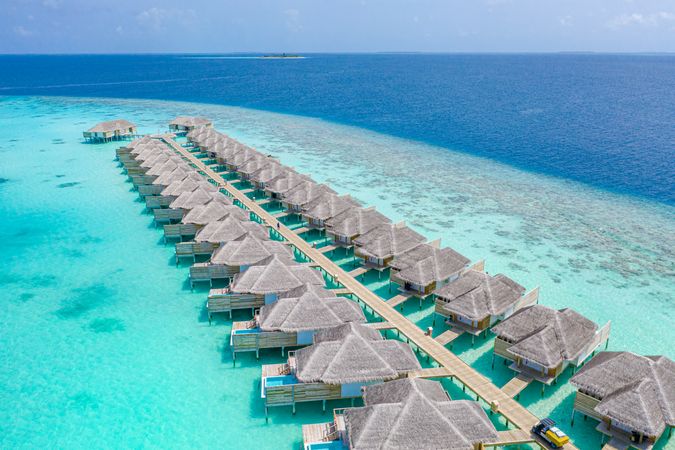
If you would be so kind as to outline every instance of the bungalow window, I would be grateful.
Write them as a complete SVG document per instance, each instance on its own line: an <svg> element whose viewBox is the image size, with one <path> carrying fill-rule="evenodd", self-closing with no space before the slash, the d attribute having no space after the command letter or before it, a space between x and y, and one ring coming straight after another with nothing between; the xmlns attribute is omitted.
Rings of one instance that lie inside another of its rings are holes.
<svg viewBox="0 0 675 450"><path fill-rule="evenodd" d="M628 433L632 433L633 431L632 427L630 427L630 426L614 420L613 418L611 421L611 426L619 429Z"/></svg>
<svg viewBox="0 0 675 450"><path fill-rule="evenodd" d="M533 361L531 361L527 359L523 359L522 363L526 366L536 370L539 371L543 372L544 370L543 366Z"/></svg>
<svg viewBox="0 0 675 450"><path fill-rule="evenodd" d="M457 315L456 318L457 321L468 325L473 327L475 322L470 319L460 315Z"/></svg>

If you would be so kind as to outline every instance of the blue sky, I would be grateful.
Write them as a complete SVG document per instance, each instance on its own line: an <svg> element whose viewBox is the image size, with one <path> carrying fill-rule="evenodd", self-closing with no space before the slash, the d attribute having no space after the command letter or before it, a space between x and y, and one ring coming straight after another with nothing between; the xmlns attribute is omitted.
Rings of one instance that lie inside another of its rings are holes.
<svg viewBox="0 0 675 450"><path fill-rule="evenodd" d="M675 0L332 0L245 0L241 1L215 0L166 1L148 0L0 0L0 53L88 53L179 52L363 52L386 51L471 52L545 52L568 51L632 52L675 52Z"/></svg>

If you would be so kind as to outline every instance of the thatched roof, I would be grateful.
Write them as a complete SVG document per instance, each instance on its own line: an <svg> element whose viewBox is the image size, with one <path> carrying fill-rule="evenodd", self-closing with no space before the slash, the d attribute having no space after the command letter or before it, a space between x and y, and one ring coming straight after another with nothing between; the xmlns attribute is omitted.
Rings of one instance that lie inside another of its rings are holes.
<svg viewBox="0 0 675 450"><path fill-rule="evenodd" d="M167 186L173 182L183 180L188 176L188 174L194 172L180 167L176 167L173 171L161 173L155 180L151 181L153 185Z"/></svg>
<svg viewBox="0 0 675 450"><path fill-rule="evenodd" d="M212 222L220 221L230 216L240 220L248 220L250 216L248 212L236 206L213 201L204 205L198 206L189 211L182 219L182 223L187 224L205 225Z"/></svg>
<svg viewBox="0 0 675 450"><path fill-rule="evenodd" d="M228 164L229 164L237 168L237 169L242 166L246 163L252 160L257 158L264 157L261 153L255 150L248 147L243 147L245 148L235 154L227 160Z"/></svg>
<svg viewBox="0 0 675 450"><path fill-rule="evenodd" d="M636 431L641 432L649 436L659 436L664 430L666 425L675 427L675 362L664 356L643 356L628 352L601 352L583 366L581 370L571 378L571 383L580 390L602 400L594 409L601 414L631 427Z"/></svg>
<svg viewBox="0 0 675 450"><path fill-rule="evenodd" d="M396 256L409 250L426 240L422 235L416 232L402 222L397 224L382 224L363 234L356 238L354 242L359 248L359 252L367 257L384 258Z"/></svg>
<svg viewBox="0 0 675 450"><path fill-rule="evenodd" d="M169 125L174 127L179 126L191 128L198 127L209 126L213 123L208 119L203 117L199 117L179 116L172 120Z"/></svg>
<svg viewBox="0 0 675 450"><path fill-rule="evenodd" d="M335 192L328 186L324 184L317 184L313 182L305 182L297 185L283 195L283 201L289 204L294 205L303 206L311 201L327 194L335 194Z"/></svg>
<svg viewBox="0 0 675 450"><path fill-rule="evenodd" d="M350 208L326 220L326 227L333 233L340 236L352 237L360 235L365 233L380 225L391 222L391 220L379 212L373 207L367 208Z"/></svg>
<svg viewBox="0 0 675 450"><path fill-rule="evenodd" d="M501 274L494 276L475 270L471 269L461 274L459 278L433 292L436 296L449 302L442 307L445 311L466 317L472 320L480 320L488 316L494 316L502 314L510 307L517 303L526 289L509 278Z"/></svg>
<svg viewBox="0 0 675 450"><path fill-rule="evenodd" d="M172 171L179 167L185 168L185 165L181 164L174 160L167 159L165 161L157 163L148 169L145 174L150 176L153 175L159 176L163 173Z"/></svg>
<svg viewBox="0 0 675 450"><path fill-rule="evenodd" d="M170 203L169 207L175 209L181 209L190 210L197 206L204 205L212 201L230 205L232 204L232 200L228 197L218 191L208 190L200 187L191 192L183 192L175 199Z"/></svg>
<svg viewBox="0 0 675 450"><path fill-rule="evenodd" d="M400 271L396 276L403 281L412 283L422 286L426 286L434 282L440 282L446 280L465 268L469 259L449 248L440 249L432 247L431 255L412 265ZM419 246L424 246L427 244L423 244Z"/></svg>
<svg viewBox="0 0 675 450"><path fill-rule="evenodd" d="M293 251L286 245L278 241L266 240L259 240L251 236L247 236L242 240L236 240L230 241L216 250L211 259L211 264L220 264L234 267L255 265L260 263L273 255L275 255L282 259L288 266L293 260Z"/></svg>
<svg viewBox="0 0 675 450"><path fill-rule="evenodd" d="M342 325L327 329L322 330L316 333L313 338L314 343L338 341L342 340L351 335L357 335L367 340L372 341L382 340L384 339L378 330L371 327L355 323L347 323Z"/></svg>
<svg viewBox="0 0 675 450"><path fill-rule="evenodd" d="M168 154L170 151L166 145L155 140L150 141L145 143L142 143L131 149L130 154L136 161L144 161L149 158L151 158L158 154L162 154L163 153Z"/></svg>
<svg viewBox="0 0 675 450"><path fill-rule="evenodd" d="M243 175L250 175L256 173L261 170L273 164L278 164L278 162L270 157L266 156L262 154L258 154L260 155L249 160L245 163L241 165L237 168L237 172Z"/></svg>
<svg viewBox="0 0 675 450"><path fill-rule="evenodd" d="M375 385L364 387L364 407L345 409L344 416L350 449L368 450L393 449L435 449L474 450L476 443L494 441L499 437L496 429L478 403L466 400L450 401L439 382L427 380L406 378Z"/></svg>
<svg viewBox="0 0 675 450"><path fill-rule="evenodd" d="M207 127L198 127L188 132L186 136L189 141L195 142L201 138L209 135L216 132L215 128Z"/></svg>
<svg viewBox="0 0 675 450"><path fill-rule="evenodd" d="M335 294L324 287L309 283L302 284L303 285L280 294L279 294L278 298L289 298L300 297L306 293L311 292L315 296L322 298L330 298L335 297Z"/></svg>
<svg viewBox="0 0 675 450"><path fill-rule="evenodd" d="M324 221L345 211L352 209L356 209L360 207L359 203L349 195L340 196L333 194L327 194L311 201L305 205L303 215L309 219L320 220Z"/></svg>
<svg viewBox="0 0 675 450"><path fill-rule="evenodd" d="M310 266L297 264L289 265L287 260L285 261L275 254L268 263L264 265L253 266L249 268L244 272L236 275L230 288L232 292L239 293L248 293L261 295L271 293L281 293L298 287L306 283L311 283L319 286L323 286L325 282L320 272L309 267Z"/></svg>
<svg viewBox="0 0 675 450"><path fill-rule="evenodd" d="M269 183L280 178L287 176L288 173L294 169L283 165L275 160L271 159L269 164L265 167L258 171L250 175L250 179L252 182L265 183Z"/></svg>
<svg viewBox="0 0 675 450"><path fill-rule="evenodd" d="M223 147L221 148L215 147L215 156L222 161L230 162L234 157L236 155L242 152L245 152L249 150L249 148L238 142L232 139L223 142Z"/></svg>
<svg viewBox="0 0 675 450"><path fill-rule="evenodd" d="M263 306L260 310L259 327L264 331L275 331L292 332L316 330L334 327L349 322L367 322L361 309L355 302L343 297L335 297L326 298L310 291L297 298L282 298L271 304Z"/></svg>
<svg viewBox="0 0 675 450"><path fill-rule="evenodd" d="M312 382L320 382L330 384L345 384L350 383L388 380L397 378L412 370L420 369L421 367L410 346L402 342L395 340L369 339L358 333L350 333L341 339L335 340L325 340L330 329L316 333L314 344L295 352L296 368L295 375L299 381L307 383ZM358 327L369 328L365 326L348 323L352 329Z"/></svg>
<svg viewBox="0 0 675 450"><path fill-rule="evenodd" d="M242 239L249 236L259 240L265 240L269 239L269 232L267 228L256 222L245 220L243 221L231 216L221 221L213 222L209 223L200 230L195 237L195 242L224 243Z"/></svg>
<svg viewBox="0 0 675 450"><path fill-rule="evenodd" d="M218 190L218 187L207 181L200 175L196 172L192 172L183 180L174 181L163 189L160 195L165 196L177 196L184 192L191 192L199 188L209 191L214 192Z"/></svg>
<svg viewBox="0 0 675 450"><path fill-rule="evenodd" d="M124 145L124 147L131 150L148 143L154 141L150 136L147 135L140 138L134 140Z"/></svg>
<svg viewBox="0 0 675 450"><path fill-rule="evenodd" d="M493 328L492 331L502 338L515 344L507 348L510 353L535 362L547 368L553 368L565 360L570 361L575 359L589 344L593 339L598 328L596 324L573 310L568 308L557 310L541 305L534 305L522 309Z"/></svg>
<svg viewBox="0 0 675 450"><path fill-rule="evenodd" d="M125 119L117 119L103 122L97 124L88 130L88 132L109 132L121 130L125 130L131 128L135 128L137 126Z"/></svg>
<svg viewBox="0 0 675 450"><path fill-rule="evenodd" d="M274 194L283 195L289 192L300 184L307 182L316 183L307 175L298 173L294 171L289 171L284 177L277 179L265 186L266 191Z"/></svg>

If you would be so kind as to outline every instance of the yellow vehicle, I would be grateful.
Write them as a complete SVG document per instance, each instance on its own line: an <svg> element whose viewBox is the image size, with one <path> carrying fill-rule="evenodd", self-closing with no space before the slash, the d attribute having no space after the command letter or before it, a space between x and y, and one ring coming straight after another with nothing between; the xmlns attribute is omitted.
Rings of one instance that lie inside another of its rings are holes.
<svg viewBox="0 0 675 450"><path fill-rule="evenodd" d="M541 437L553 448L562 448L565 444L569 442L569 437L561 430L557 427L555 422L550 417L542 420L532 428L531 432Z"/></svg>

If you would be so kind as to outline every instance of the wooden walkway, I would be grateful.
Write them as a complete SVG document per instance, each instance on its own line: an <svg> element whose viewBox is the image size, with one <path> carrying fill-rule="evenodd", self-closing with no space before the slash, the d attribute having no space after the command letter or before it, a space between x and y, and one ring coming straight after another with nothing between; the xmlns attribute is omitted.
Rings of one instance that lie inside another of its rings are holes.
<svg viewBox="0 0 675 450"><path fill-rule="evenodd" d="M488 379L451 352L440 343L426 334L416 325L359 282L352 276L284 225L281 223L277 231L301 252L320 265L325 273L334 279L338 278L341 284L350 291L385 321L393 324L408 341L425 353L439 365L451 371L454 377L487 403L498 405L497 412L503 415L510 423L523 430L530 430L539 420L536 416L496 386ZM259 205L231 185L197 158L170 138L163 136L163 140L202 171L269 226L276 228L277 219ZM566 449L577 449L572 443L565 445ZM542 438L537 438L542 445L546 445Z"/></svg>
<svg viewBox="0 0 675 450"><path fill-rule="evenodd" d="M319 249L318 249L321 253L325 253L324 254L332 251L338 248L336 245L329 245L322 247Z"/></svg>
<svg viewBox="0 0 675 450"><path fill-rule="evenodd" d="M461 331L457 331L450 329L435 338L435 340L444 346L453 341L461 335L464 333Z"/></svg>
<svg viewBox="0 0 675 450"><path fill-rule="evenodd" d="M306 233L306 232L310 231L310 228L306 227L302 227L294 229L292 231L299 235L302 234Z"/></svg>
<svg viewBox="0 0 675 450"><path fill-rule="evenodd" d="M498 431L498 437L496 441L487 443L484 444L484 447L499 447L532 443L535 441L530 432L525 430L517 429L510 430Z"/></svg>
<svg viewBox="0 0 675 450"><path fill-rule="evenodd" d="M429 368L412 371L408 373L408 378L443 378L453 376L452 370L444 367L435 367L433 368Z"/></svg>
<svg viewBox="0 0 675 450"><path fill-rule="evenodd" d="M387 299L387 303L393 307L395 307L403 303L411 297L411 295L405 294L400 294L388 300Z"/></svg>
<svg viewBox="0 0 675 450"><path fill-rule="evenodd" d="M357 277L364 274L369 271L369 269L364 267L359 267L355 269L349 272L348 271L348 276L349 276L355 279Z"/></svg>
<svg viewBox="0 0 675 450"><path fill-rule="evenodd" d="M388 322L370 322L372 323L367 323L366 325L374 329L379 330L385 330L396 329L396 326Z"/></svg>
<svg viewBox="0 0 675 450"><path fill-rule="evenodd" d="M532 382L533 378L525 374L519 373L501 388L503 392L509 396L509 397L514 398Z"/></svg>

